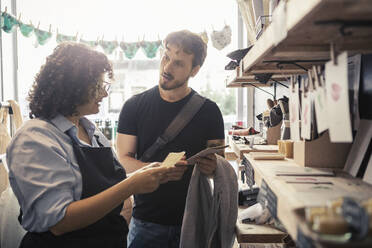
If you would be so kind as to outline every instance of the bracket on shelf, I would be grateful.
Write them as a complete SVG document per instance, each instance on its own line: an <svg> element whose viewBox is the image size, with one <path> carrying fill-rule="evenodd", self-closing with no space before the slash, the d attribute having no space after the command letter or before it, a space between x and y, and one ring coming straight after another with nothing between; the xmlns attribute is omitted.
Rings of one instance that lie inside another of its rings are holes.
<svg viewBox="0 0 372 248"><path fill-rule="evenodd" d="M351 31L347 32L344 30L348 28L357 27L372 28L372 20L355 20L351 21L345 20L335 19L337 20L331 20L317 21L313 24L318 25L340 25L339 31L340 33L343 37L348 36L350 36L354 33Z"/></svg>
<svg viewBox="0 0 372 248"><path fill-rule="evenodd" d="M265 90L264 90L257 86L253 84L248 84L251 85L256 88L272 96L273 96L273 97L275 101L276 96L269 92Z"/></svg>
<svg viewBox="0 0 372 248"><path fill-rule="evenodd" d="M255 78L255 80L259 81L260 83L265 84L270 80L274 81L274 85L273 83L274 89L274 94L272 94L268 92L253 84L252 84L254 87L259 89L273 96L274 100L276 100L276 92L277 84L279 84L287 88L290 88L287 85L283 84L280 82L272 78L273 74L274 73L263 73L261 74L254 74Z"/></svg>
<svg viewBox="0 0 372 248"><path fill-rule="evenodd" d="M294 65L300 68L306 72L309 70L307 69L298 63L314 63L325 62L328 60L321 59L319 60L287 60L289 61L283 60L273 60L263 61L263 63L277 63L276 67L279 69L283 69L284 68L280 65L289 64Z"/></svg>
<svg viewBox="0 0 372 248"><path fill-rule="evenodd" d="M262 73L260 74L254 74L255 80L259 81L260 83L265 84L270 80L273 74L274 73Z"/></svg>

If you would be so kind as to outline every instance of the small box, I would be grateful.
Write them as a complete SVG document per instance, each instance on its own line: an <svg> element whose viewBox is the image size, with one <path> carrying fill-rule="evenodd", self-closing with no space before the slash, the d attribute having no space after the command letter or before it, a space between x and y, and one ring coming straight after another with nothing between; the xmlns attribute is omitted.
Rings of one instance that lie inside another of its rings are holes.
<svg viewBox="0 0 372 248"><path fill-rule="evenodd" d="M315 140L311 141L304 141L294 142L293 146L294 160L299 165L306 167L329 168L338 168L343 169L350 149L351 147L351 143L334 143L330 142L329 134L327 130L322 136Z"/></svg>

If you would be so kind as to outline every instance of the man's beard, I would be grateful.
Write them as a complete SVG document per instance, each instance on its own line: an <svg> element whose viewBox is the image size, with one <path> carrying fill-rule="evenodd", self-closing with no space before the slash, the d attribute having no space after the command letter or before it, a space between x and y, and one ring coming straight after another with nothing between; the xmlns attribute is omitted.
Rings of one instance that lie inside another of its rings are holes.
<svg viewBox="0 0 372 248"><path fill-rule="evenodd" d="M167 90L168 91L176 89L181 87L188 82L189 77L187 77L186 80L182 81L177 81L173 83L174 84L168 86L167 84L163 82L164 83L160 83L160 86L163 90Z"/></svg>

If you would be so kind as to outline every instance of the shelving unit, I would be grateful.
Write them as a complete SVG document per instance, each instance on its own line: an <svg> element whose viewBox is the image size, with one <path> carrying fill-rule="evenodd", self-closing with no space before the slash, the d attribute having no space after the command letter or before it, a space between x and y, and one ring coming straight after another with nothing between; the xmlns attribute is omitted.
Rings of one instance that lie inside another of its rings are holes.
<svg viewBox="0 0 372 248"><path fill-rule="evenodd" d="M346 50L351 53L368 52L372 52L372 5L370 0L317 0L305 1L289 0L288 2L282 1L275 11L272 23L268 27L263 34L243 59L243 70L245 76L252 75L259 73L274 73L280 75L288 75L302 73L305 71L299 67L307 69L314 65L322 64L331 59L330 44L334 43L337 50L342 51Z"/></svg>
<svg viewBox="0 0 372 248"><path fill-rule="evenodd" d="M227 87L242 87L249 86L247 82L258 74L273 74L272 79L280 78L285 79L292 75L303 74L314 65L322 65L331 60L341 51L348 51L349 55L360 53L372 53L372 0L313 0L309 1L293 0L281 0L274 12L272 21L251 49L241 61L241 78L234 78L227 83ZM257 161L249 156L249 146L231 142L231 147L238 157L247 159L251 165L254 172L254 178L257 185L261 187L263 180L277 198L277 216L293 239L298 239L298 232L304 225L304 218L298 218L299 209L312 206L324 206L329 201L340 197L349 196L359 199L364 199L372 197L372 186L341 171L337 171L335 177L325 177L333 184L325 186L310 184L294 184L285 182L288 177L276 176L275 172L281 169L300 168L293 160L288 159L281 161L263 160Z"/></svg>
<svg viewBox="0 0 372 248"><path fill-rule="evenodd" d="M229 144L232 151L234 151L234 152L238 159L243 159L243 155L247 153L254 152L277 152L278 150L278 146L276 145L253 145L252 149L249 145L248 145L235 142L232 138L232 136L229 136Z"/></svg>
<svg viewBox="0 0 372 248"><path fill-rule="evenodd" d="M332 185L321 186L314 184L290 184L285 181L295 177L292 176L276 176L276 172L281 170L285 171L292 167L304 168L295 163L293 160L287 159L282 161L264 160L255 160L248 154L243 155L249 162L255 171L254 178L257 185L261 186L264 179L277 198L277 216L293 239L297 239L297 231L303 220L299 218L295 211L297 209L314 206L325 206L330 200L334 200L340 197L349 196L360 199L366 199L372 197L372 185L365 183L360 179L354 178L341 171L336 171L336 177L321 177L332 183Z"/></svg>
<svg viewBox="0 0 372 248"><path fill-rule="evenodd" d="M243 66L242 61L241 60L240 66L235 69L236 70L231 70L230 74L228 76L225 81L226 85L227 88L242 87L271 87L275 81L281 81L285 80L285 77L281 75L273 75L272 79L271 79L266 83L262 83L258 82L255 75L244 75L242 70Z"/></svg>

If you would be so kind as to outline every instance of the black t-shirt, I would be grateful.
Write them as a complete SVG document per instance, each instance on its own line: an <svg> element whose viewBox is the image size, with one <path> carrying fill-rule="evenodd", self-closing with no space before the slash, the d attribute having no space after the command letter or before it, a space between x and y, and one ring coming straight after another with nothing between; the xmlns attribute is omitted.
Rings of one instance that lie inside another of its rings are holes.
<svg viewBox="0 0 372 248"><path fill-rule="evenodd" d="M148 147L152 145L159 136L163 133L170 123L195 92L194 90L184 98L176 102L171 103L163 100L160 95L158 85L140 94L134 96L125 102L120 114L118 128L119 133L137 136L137 158L141 157ZM191 166L186 171L182 179L178 181L173 181L160 185L156 192L145 194L135 195L135 204L133 212L134 217L145 221L167 225L181 225L183 216L188 187L190 180L193 166ZM174 140L169 143L162 149L155 153L149 161L155 161L162 162L169 152L178 152L185 151L188 158L205 148L207 140L224 139L224 127L222 115L217 105L208 98L199 111L177 136Z"/></svg>

